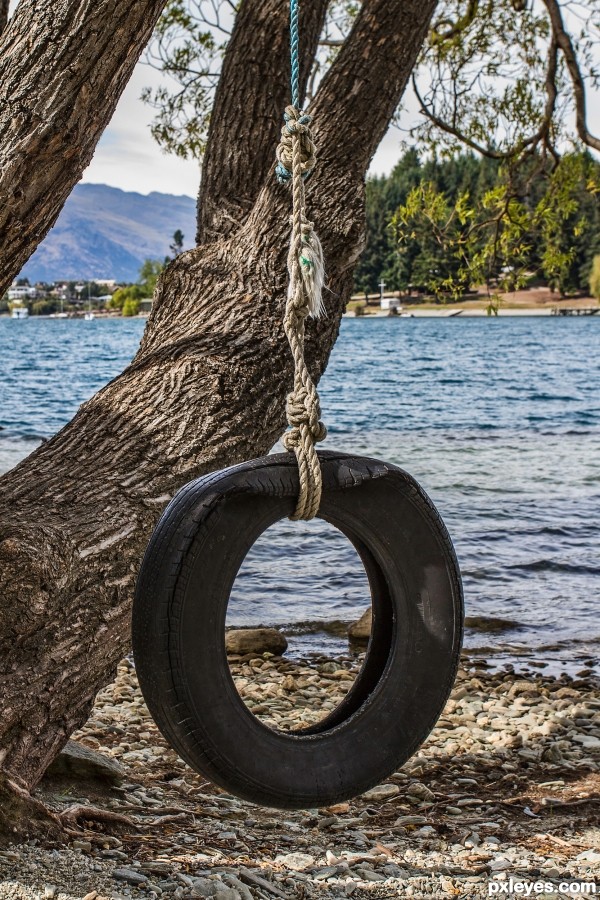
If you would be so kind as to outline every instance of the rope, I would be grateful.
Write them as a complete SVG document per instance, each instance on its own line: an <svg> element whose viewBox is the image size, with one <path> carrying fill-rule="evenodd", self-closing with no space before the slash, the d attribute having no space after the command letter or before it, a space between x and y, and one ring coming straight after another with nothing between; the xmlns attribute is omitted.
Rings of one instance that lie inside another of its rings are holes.
<svg viewBox="0 0 600 900"><path fill-rule="evenodd" d="M291 92L292 104L296 109L300 108L299 46L299 0L291 0L290 9L290 40L291 62Z"/></svg>
<svg viewBox="0 0 600 900"><path fill-rule="evenodd" d="M324 268L321 244L305 213L304 181L316 164L315 148L309 126L312 119L301 111L299 96L299 0L291 0L290 15L291 80L292 104L286 108L280 143L277 149L277 177L282 182L292 182L292 231L288 256L289 287L283 325L294 358L294 388L287 398L286 411L289 429L282 437L283 446L296 455L299 472L299 498L292 519L310 519L317 515L322 491L322 473L315 445L326 437L327 431L320 419L320 404L318 394L307 367L304 355L305 321L308 315L319 316L323 310L322 299Z"/></svg>

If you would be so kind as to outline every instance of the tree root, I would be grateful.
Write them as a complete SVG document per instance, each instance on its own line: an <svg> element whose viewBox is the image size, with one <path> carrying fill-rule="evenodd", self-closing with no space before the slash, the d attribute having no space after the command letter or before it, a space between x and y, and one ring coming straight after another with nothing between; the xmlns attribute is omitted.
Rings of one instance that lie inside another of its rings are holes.
<svg viewBox="0 0 600 900"><path fill-rule="evenodd" d="M77 804L70 807L60 814L60 821L65 829L72 830L81 829L81 823L85 821L93 821L100 822L104 824L115 824L135 830L137 830L137 826L130 817L117 813L99 808Z"/></svg>
<svg viewBox="0 0 600 900"><path fill-rule="evenodd" d="M27 838L34 837L45 840L59 840L64 837L64 831L59 817L45 806L42 802L32 797L26 788L5 776L0 774L0 846Z"/></svg>
<svg viewBox="0 0 600 900"><path fill-rule="evenodd" d="M4 775L0 774L0 847L23 840L33 838L63 843L66 839L90 834L85 829L83 822L96 822L116 825L135 831L139 830L135 822L129 817L122 814L85 805L74 805L59 813L53 812L40 801L32 796L25 787Z"/></svg>

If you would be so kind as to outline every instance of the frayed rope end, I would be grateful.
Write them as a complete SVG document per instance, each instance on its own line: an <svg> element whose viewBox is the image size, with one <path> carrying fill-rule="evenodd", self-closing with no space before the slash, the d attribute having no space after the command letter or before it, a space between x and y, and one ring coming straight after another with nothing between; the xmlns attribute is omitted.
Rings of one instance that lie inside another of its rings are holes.
<svg viewBox="0 0 600 900"><path fill-rule="evenodd" d="M306 226L303 230L302 250L300 256L300 267L304 292L306 297L309 313L313 318L317 318L325 312L322 294L324 285L325 275L324 259L322 246L318 236L311 226Z"/></svg>

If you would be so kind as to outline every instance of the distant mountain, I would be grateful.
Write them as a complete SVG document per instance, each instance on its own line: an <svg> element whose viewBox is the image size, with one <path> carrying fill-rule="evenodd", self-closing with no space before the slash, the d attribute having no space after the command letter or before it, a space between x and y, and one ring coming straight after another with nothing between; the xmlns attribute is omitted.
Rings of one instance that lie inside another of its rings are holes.
<svg viewBox="0 0 600 900"><path fill-rule="evenodd" d="M193 246L196 226L196 202L190 197L156 193L143 195L103 185L83 183L76 186L64 207L56 224L24 267L21 276L29 278L31 283L38 281L112 279L125 282L136 282L140 267L146 258L161 259L167 255L173 234L179 228L185 235L185 248Z"/></svg>

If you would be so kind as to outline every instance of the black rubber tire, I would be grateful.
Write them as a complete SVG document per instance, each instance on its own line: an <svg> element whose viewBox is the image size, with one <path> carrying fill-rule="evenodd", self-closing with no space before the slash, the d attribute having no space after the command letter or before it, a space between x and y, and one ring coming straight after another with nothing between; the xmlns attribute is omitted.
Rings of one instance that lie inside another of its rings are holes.
<svg viewBox="0 0 600 900"><path fill-rule="evenodd" d="M345 700L328 716L308 730L284 733L267 727L250 712L237 692L227 661L224 636L228 598L241 563L258 536L273 523L292 514L299 489L296 461L289 453L265 457L200 478L183 488L167 507L151 539L139 573L133 613L133 647L136 668L144 698L163 736L190 766L230 792L261 805L283 808L313 808L352 798L379 783L400 767L426 739L445 705L455 677L462 640L463 604L459 569L449 535L431 501L411 476L394 466L376 460L322 451L323 492L319 516L344 532L357 549L367 572L372 593L373 627L364 664Z"/></svg>

